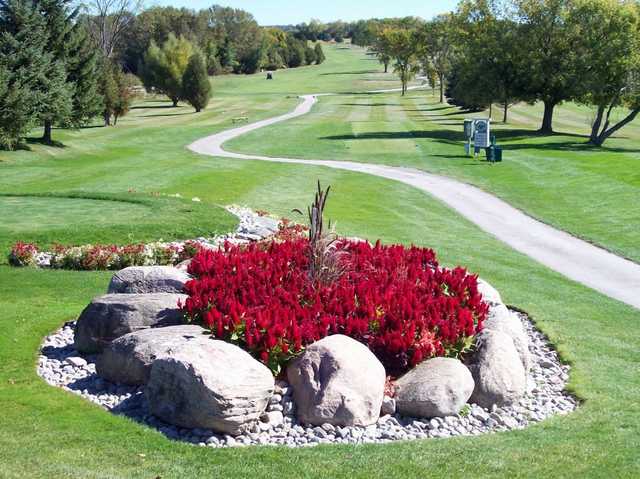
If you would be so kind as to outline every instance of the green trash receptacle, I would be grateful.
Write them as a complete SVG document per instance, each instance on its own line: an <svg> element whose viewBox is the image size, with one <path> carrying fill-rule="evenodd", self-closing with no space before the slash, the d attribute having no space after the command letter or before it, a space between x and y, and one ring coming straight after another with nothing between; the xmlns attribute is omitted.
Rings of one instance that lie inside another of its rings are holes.
<svg viewBox="0 0 640 479"><path fill-rule="evenodd" d="M490 162L493 162L495 157L495 148L492 144L490 147L486 148L486 160Z"/></svg>
<svg viewBox="0 0 640 479"><path fill-rule="evenodd" d="M503 152L502 148L500 147L494 147L493 157L493 161L496 162L502 162Z"/></svg>

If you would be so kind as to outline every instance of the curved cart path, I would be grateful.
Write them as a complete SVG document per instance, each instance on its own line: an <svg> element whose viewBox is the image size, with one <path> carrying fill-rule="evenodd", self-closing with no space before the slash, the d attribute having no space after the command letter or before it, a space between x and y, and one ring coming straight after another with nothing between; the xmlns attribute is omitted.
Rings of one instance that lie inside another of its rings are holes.
<svg viewBox="0 0 640 479"><path fill-rule="evenodd" d="M398 181L419 189L439 199L485 231L522 253L569 278L583 284L608 296L640 309L640 265L630 261L536 220L485 191L460 181L414 169L345 161L309 160L260 156L229 152L221 148L225 142L249 132L303 115L309 112L320 95L304 95L302 101L292 112L218 133L199 140L188 146L191 151L207 155L244 160L256 160L321 166L369 174Z"/></svg>

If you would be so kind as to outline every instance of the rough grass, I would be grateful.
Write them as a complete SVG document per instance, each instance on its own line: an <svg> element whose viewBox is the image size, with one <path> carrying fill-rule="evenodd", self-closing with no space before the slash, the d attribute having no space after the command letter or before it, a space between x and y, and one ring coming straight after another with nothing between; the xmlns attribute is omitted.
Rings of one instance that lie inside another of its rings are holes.
<svg viewBox="0 0 640 479"><path fill-rule="evenodd" d="M211 108L200 116L189 113L173 117L144 118L153 108L139 110L117 129L93 129L69 133L56 132L68 146L62 150L33 145L33 151L0 156L0 192L16 194L52 193L105 194L125 195L130 186L143 195L156 191L201 197L203 205L243 204L288 216L292 208L306 206L314 191L316 178L333 186L327 212L341 233L434 247L445 264L464 264L494 284L508 302L529 311L572 366L570 388L585 402L575 414L552 419L522 431L474 437L367 446L330 446L293 450L269 447L221 450L202 449L170 441L152 430L111 415L77 397L44 384L35 373L37 350L42 337L77 315L93 296L104 292L111 274L99 272L42 271L0 267L0 478L148 478L219 477L421 477L637 477L640 470L640 337L637 311L567 280L504 246L429 196L403 185L374 177L302 165L270 164L201 157L187 152L183 147L199 136L227 127L240 109L248 111L252 119L287 110L296 102L282 94L245 96L239 87L238 94L218 95ZM357 51L330 49L328 62L316 72L331 71L333 63L352 63L353 72L360 69ZM293 139L272 135L283 149ZM158 221L170 229L173 219L170 214ZM113 240L126 241L125 233L114 232ZM283 78L291 72L280 72L282 89L290 87ZM45 228L40 234L57 236L55 229ZM114 214L111 219L126 224L126 217ZM53 205L52 214L61 217L60 207ZM346 117L335 124L338 135ZM6 241L22 239L9 232ZM304 143L307 139L297 135L295 142ZM358 94L359 103L369 97Z"/></svg>

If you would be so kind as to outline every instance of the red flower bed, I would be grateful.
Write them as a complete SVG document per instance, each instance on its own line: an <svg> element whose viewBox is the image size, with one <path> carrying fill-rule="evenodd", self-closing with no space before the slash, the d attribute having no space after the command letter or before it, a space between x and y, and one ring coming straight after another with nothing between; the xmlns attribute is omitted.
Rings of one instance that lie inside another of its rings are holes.
<svg viewBox="0 0 640 479"><path fill-rule="evenodd" d="M188 271L196 277L185 286L189 296L182 308L191 319L209 328L215 337L238 344L276 371L292 357L302 351L304 346L331 334L344 334L366 344L383 363L389 374L399 374L423 360L435 356L457 356L471 344L472 337L480 331L488 309L477 289L477 277L470 275L462 268L448 269L440 267L432 250L414 247L371 245L364 242L339 242L344 272L337 281L327 285L313 284L308 275L308 242L305 238L267 244L254 244L243 248L227 245L224 251L201 250L194 258Z"/></svg>

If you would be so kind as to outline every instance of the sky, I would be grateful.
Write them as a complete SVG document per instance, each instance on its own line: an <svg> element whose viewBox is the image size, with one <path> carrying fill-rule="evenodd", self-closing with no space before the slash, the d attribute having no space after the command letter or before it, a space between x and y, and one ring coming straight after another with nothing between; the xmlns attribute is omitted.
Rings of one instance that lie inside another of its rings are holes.
<svg viewBox="0 0 640 479"><path fill-rule="evenodd" d="M274 25L295 24L306 22L313 18L326 22L340 19L346 21L371 18L417 16L428 19L440 13L451 11L455 8L458 0L306 0L155 0L147 0L146 5L156 5L182 7L186 7L198 10L216 4L243 9L253 14L260 25Z"/></svg>

